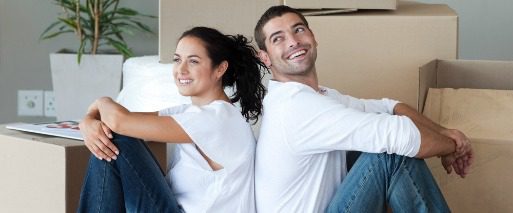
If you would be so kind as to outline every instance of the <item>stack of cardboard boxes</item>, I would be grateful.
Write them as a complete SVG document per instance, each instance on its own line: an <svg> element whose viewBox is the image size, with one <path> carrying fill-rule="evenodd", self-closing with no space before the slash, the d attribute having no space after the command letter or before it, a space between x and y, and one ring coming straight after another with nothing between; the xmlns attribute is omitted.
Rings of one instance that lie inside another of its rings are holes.
<svg viewBox="0 0 513 213"><path fill-rule="evenodd" d="M417 108L418 67L436 58L453 59L457 58L457 41L458 21L457 14L447 6L388 0L316 0L286 0L285 3L293 7L320 8L355 8L360 10L354 12L315 16L306 16L319 44L318 49L317 69L321 84L360 98L377 98L386 97L398 99ZM214 27L228 34L238 33L253 38L253 30L259 17L268 7L284 3L279 0L226 0L221 3L217 1L201 2L202 7L191 7L195 2L185 1L173 2L161 0L160 15L160 42L159 49L161 62L170 62L174 51L174 47L181 33L191 27L200 25ZM361 8L371 8L380 10L361 10Z"/></svg>

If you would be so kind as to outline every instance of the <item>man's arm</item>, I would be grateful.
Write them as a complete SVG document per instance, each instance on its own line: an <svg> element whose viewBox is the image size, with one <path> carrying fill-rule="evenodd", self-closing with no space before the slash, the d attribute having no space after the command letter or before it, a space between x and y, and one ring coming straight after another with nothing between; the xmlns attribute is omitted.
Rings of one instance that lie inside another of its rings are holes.
<svg viewBox="0 0 513 213"><path fill-rule="evenodd" d="M414 109L406 104L402 103L398 103L394 108L394 114L399 115L403 115L409 117L416 125L421 133L421 152L423 147L424 146L429 149L429 147L436 146L440 146L440 152L429 155L430 154L429 150L423 150L428 152L428 157L436 155L442 156L456 151L456 156L459 156L469 151L470 147L470 141L461 131L454 129L447 129L432 121L428 118L424 116ZM447 146L448 141L456 145L456 149L450 148L454 146ZM443 151L447 149L452 150L452 152L447 153Z"/></svg>
<svg viewBox="0 0 513 213"><path fill-rule="evenodd" d="M418 153L416 157L423 158L434 156L442 156L442 163L448 174L451 173L453 167L457 174L464 178L468 174L469 168L473 160L473 151L471 147L470 141L461 131L454 129L448 129L441 126L432 121L404 103L398 103L394 108L394 114L407 116L413 121L419 130L421 135L421 145Z"/></svg>

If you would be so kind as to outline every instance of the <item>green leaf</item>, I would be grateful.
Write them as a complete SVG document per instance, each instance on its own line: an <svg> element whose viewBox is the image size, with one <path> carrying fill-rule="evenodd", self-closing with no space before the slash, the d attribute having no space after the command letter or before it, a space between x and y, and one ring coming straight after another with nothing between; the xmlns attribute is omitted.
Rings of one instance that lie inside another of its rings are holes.
<svg viewBox="0 0 513 213"><path fill-rule="evenodd" d="M101 2L103 3L102 7L103 11L106 11L106 9L113 5L115 3L119 3L119 0L108 0Z"/></svg>
<svg viewBox="0 0 513 213"><path fill-rule="evenodd" d="M59 21L57 21L53 23L46 28L41 34L39 39L42 40L43 40L43 37L48 37L46 36L45 36L48 32L56 26L62 22Z"/></svg>
<svg viewBox="0 0 513 213"><path fill-rule="evenodd" d="M153 32L150 28L150 27L142 23L137 21L132 21L144 31L145 31L149 33L152 33L153 35Z"/></svg>
<svg viewBox="0 0 513 213"><path fill-rule="evenodd" d="M115 13L122 15L131 16L135 16L140 14L136 11L132 9L126 8L118 8L118 9Z"/></svg>
<svg viewBox="0 0 513 213"><path fill-rule="evenodd" d="M77 29L77 25L76 24L75 19L69 18L58 18L60 21L64 23L68 26L73 29Z"/></svg>
<svg viewBox="0 0 513 213"><path fill-rule="evenodd" d="M80 46L77 53L77 61L79 65L81 62L81 58L84 52L85 46L85 42L83 39L80 43Z"/></svg>
<svg viewBox="0 0 513 213"><path fill-rule="evenodd" d="M40 39L43 40L44 40L52 38L65 33L73 33L76 31L70 30L65 30L63 31L59 31L45 36Z"/></svg>
<svg viewBox="0 0 513 213"><path fill-rule="evenodd" d="M112 46L117 50L123 55L127 58L132 57L133 57L133 52L127 47L126 43L123 43L112 39L108 39Z"/></svg>

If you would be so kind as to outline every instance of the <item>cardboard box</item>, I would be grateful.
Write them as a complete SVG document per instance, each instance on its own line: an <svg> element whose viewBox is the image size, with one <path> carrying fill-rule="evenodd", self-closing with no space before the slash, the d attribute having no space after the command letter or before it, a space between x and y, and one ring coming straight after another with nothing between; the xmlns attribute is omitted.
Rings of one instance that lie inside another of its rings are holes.
<svg viewBox="0 0 513 213"><path fill-rule="evenodd" d="M441 60L432 60L420 67L419 76L419 86L418 90L419 104L419 111L423 112L423 106L424 106L427 94L429 88L462 88L485 89L508 90L513 90L513 62L509 61L497 61L475 60Z"/></svg>
<svg viewBox="0 0 513 213"><path fill-rule="evenodd" d="M397 0L284 0L284 4L294 8L315 9L339 9L343 8L360 9L389 9L394 10L397 6Z"/></svg>
<svg viewBox="0 0 513 213"><path fill-rule="evenodd" d="M311 16L306 17L318 43L318 55L316 65L319 78L321 84L338 90L346 94L361 98L378 98L387 97L399 100L415 107L417 106L417 94L419 74L418 67L435 58L455 59L457 55L457 42L458 20L457 14L446 5L434 4L425 4L413 2L400 2L396 11L361 11L341 15Z"/></svg>
<svg viewBox="0 0 513 213"><path fill-rule="evenodd" d="M513 204L510 199L513 195L513 183L511 179L513 172L513 120L509 119L512 113L511 100L513 96L513 62L503 61L435 60L420 68L419 89L419 108L428 117L435 121L452 128L458 128L470 137L475 154L475 160L467 177L463 180L455 175L447 175L438 158L433 158L426 160L429 166L453 212L513 212ZM428 88L462 88L504 90L509 91L475 91L464 96L465 89L449 95L440 90L436 90L428 93Z"/></svg>
<svg viewBox="0 0 513 213"><path fill-rule="evenodd" d="M0 186L0 197L1 203L0 212L76 212L82 184L90 153L82 141L16 131L6 129L4 125L0 125L0 173L1 177ZM153 152L163 168L166 168L166 149L164 143L148 143Z"/></svg>
<svg viewBox="0 0 513 213"><path fill-rule="evenodd" d="M183 1L177 1L159 0L159 54L161 63L170 63L172 59L178 39L183 32L195 26L204 26L216 28L225 34L241 34L249 38L253 38L253 31L257 21L260 17L270 6L283 4L282 0L234 0L212 1L193 0Z"/></svg>

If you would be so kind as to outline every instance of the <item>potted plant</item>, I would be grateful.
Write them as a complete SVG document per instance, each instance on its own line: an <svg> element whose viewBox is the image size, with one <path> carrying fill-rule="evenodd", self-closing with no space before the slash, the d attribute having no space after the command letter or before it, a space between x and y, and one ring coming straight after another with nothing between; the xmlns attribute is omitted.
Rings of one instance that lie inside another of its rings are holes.
<svg viewBox="0 0 513 213"><path fill-rule="evenodd" d="M133 35L133 30L154 34L149 27L141 22L139 18L155 18L155 16L145 15L132 9L120 6L120 0L53 0L52 2L63 9L56 21L49 25L40 36L42 40L54 38L64 34L74 33L78 42L76 51L63 50L50 54L53 88L55 96L56 110L58 120L76 119L82 117L86 110L88 105L97 98L103 96L115 97L119 92L121 85L121 77L123 60L134 55L125 40L125 35Z"/></svg>

